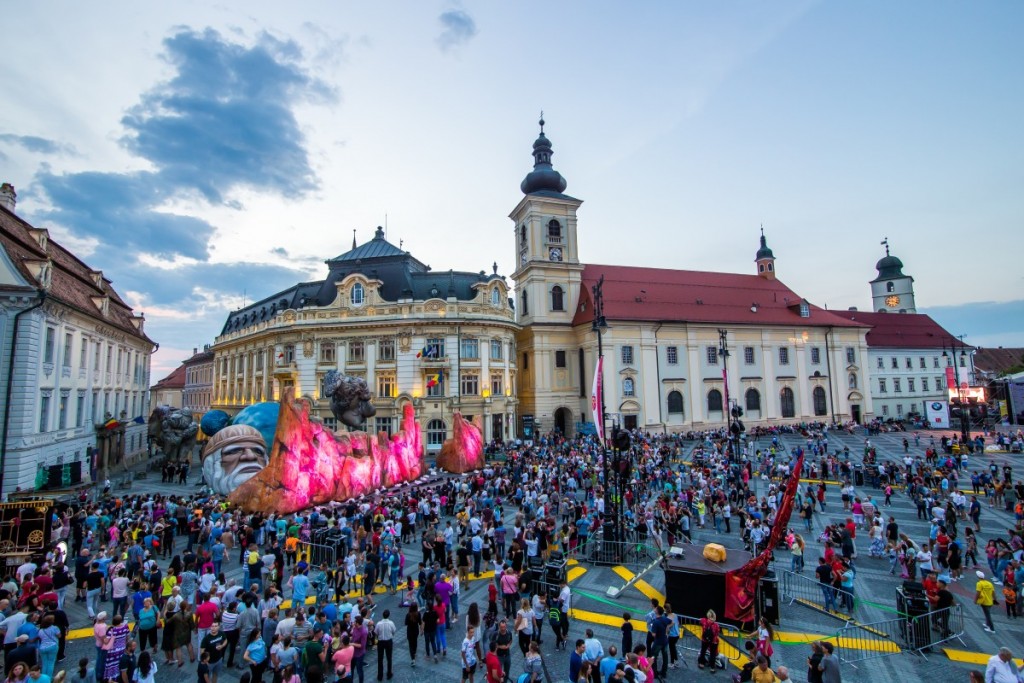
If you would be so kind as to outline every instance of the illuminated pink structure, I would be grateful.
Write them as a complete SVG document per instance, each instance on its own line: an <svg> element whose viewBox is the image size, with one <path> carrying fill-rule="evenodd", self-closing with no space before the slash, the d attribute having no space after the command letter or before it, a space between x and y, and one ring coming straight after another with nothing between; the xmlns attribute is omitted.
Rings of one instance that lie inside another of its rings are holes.
<svg viewBox="0 0 1024 683"><path fill-rule="evenodd" d="M482 428L482 424L479 416L475 416L472 421L465 421L460 412L455 412L453 423L453 438L445 441L437 460L437 466L441 469L455 473L463 473L484 468L484 463Z"/></svg>
<svg viewBox="0 0 1024 683"><path fill-rule="evenodd" d="M361 431L336 434L319 422L309 419L310 405L306 399L292 400L288 397L281 401L274 441L267 467L229 494L229 501L247 511L259 511L286 514L333 501L342 501L399 483L412 481L421 476L423 445L421 429L415 420L412 405L405 406L399 432L389 438L383 433L373 436Z"/></svg>

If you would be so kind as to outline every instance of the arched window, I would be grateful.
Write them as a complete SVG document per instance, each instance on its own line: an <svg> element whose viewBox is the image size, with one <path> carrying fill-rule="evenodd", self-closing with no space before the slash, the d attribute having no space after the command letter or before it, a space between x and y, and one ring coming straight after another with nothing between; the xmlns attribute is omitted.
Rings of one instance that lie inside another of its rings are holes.
<svg viewBox="0 0 1024 683"><path fill-rule="evenodd" d="M635 396L635 389L634 380L631 378L625 378L623 381L623 395L628 397Z"/></svg>
<svg viewBox="0 0 1024 683"><path fill-rule="evenodd" d="M551 311L564 311L564 291L560 286L556 285L551 288Z"/></svg>
<svg viewBox="0 0 1024 683"><path fill-rule="evenodd" d="M745 410L750 411L761 411L761 401L759 391L753 388L749 388L745 393Z"/></svg>
<svg viewBox="0 0 1024 683"><path fill-rule="evenodd" d="M524 290L522 293L522 315L529 315L528 293Z"/></svg>
<svg viewBox="0 0 1024 683"><path fill-rule="evenodd" d="M492 305L496 306L500 305L500 289L496 287L492 289L491 297L491 301Z"/></svg>
<svg viewBox="0 0 1024 683"><path fill-rule="evenodd" d="M785 386L780 392L781 410L781 414L783 418L791 418L795 417L795 402L793 390Z"/></svg>
<svg viewBox="0 0 1024 683"><path fill-rule="evenodd" d="M707 393L707 406L708 412L722 412L723 408L723 401L722 394L718 389L713 389Z"/></svg>
<svg viewBox="0 0 1024 683"><path fill-rule="evenodd" d="M350 299L352 305L361 305L364 300L364 289L362 284L357 283L351 288Z"/></svg>
<svg viewBox="0 0 1024 683"><path fill-rule="evenodd" d="M521 243L525 244L527 240L527 233L525 224L520 227L520 239Z"/></svg>
<svg viewBox="0 0 1024 683"><path fill-rule="evenodd" d="M548 240L551 242L561 242L562 231L560 223L556 220L552 219L548 224Z"/></svg>
<svg viewBox="0 0 1024 683"><path fill-rule="evenodd" d="M667 398L668 414L683 414L684 411L683 406L683 395L678 391L672 391L668 394Z"/></svg>
<svg viewBox="0 0 1024 683"><path fill-rule="evenodd" d="M894 283L892 282L887 282L886 287L887 294L888 293L893 293L894 291Z"/></svg>
<svg viewBox="0 0 1024 683"><path fill-rule="evenodd" d="M434 419L429 421L426 428L427 436L427 445L439 447L443 445L447 435L447 428L443 420L438 419Z"/></svg>
<svg viewBox="0 0 1024 683"><path fill-rule="evenodd" d="M850 373L848 379L848 385L849 389L856 389L858 386L858 381L856 373Z"/></svg>
<svg viewBox="0 0 1024 683"><path fill-rule="evenodd" d="M823 416L827 414L827 402L825 390L821 386L815 387L812 393L814 409L814 414L817 416Z"/></svg>

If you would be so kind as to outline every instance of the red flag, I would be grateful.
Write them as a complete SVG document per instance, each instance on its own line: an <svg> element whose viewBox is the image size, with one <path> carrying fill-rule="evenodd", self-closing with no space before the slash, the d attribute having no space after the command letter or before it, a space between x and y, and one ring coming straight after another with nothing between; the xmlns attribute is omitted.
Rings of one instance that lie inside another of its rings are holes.
<svg viewBox="0 0 1024 683"><path fill-rule="evenodd" d="M802 470L803 454L801 453L797 460L776 515L775 521L765 549L741 568L726 573L726 593L725 618L731 620L743 623L753 622L755 617L754 610L758 583L765 574L774 549L785 533L791 515Z"/></svg>

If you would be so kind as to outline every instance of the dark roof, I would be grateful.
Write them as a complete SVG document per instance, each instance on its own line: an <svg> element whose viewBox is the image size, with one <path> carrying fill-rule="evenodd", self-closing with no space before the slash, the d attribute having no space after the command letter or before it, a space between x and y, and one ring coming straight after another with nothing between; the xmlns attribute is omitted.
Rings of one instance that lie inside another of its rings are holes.
<svg viewBox="0 0 1024 683"><path fill-rule="evenodd" d="M609 320L630 320L750 325L786 325L860 327L860 323L835 316L831 312L809 304L810 318L801 318L799 309L804 300L780 281L753 275L587 264L583 272L582 297L573 320L574 325L590 323L593 319L591 288L603 274L604 315Z"/></svg>
<svg viewBox="0 0 1024 683"><path fill-rule="evenodd" d="M1004 374L1010 369L1024 364L1024 348L978 348L974 356L974 366L977 372L998 375Z"/></svg>
<svg viewBox="0 0 1024 683"><path fill-rule="evenodd" d="M207 362L213 362L215 354L213 350L205 350L195 353L194 355L183 362L183 366L189 366Z"/></svg>
<svg viewBox="0 0 1024 683"><path fill-rule="evenodd" d="M832 311L835 315L848 320L870 325L872 329L867 334L868 347L889 348L916 348L941 349L945 346L950 348L963 346L962 342L953 336L927 314L879 313L846 310L848 311Z"/></svg>
<svg viewBox="0 0 1024 683"><path fill-rule="evenodd" d="M152 388L152 390L164 390L183 389L186 382L186 366L183 364L179 366L167 376L157 382Z"/></svg>
<svg viewBox="0 0 1024 683"><path fill-rule="evenodd" d="M887 254L887 256L882 258L876 263L877 277L872 282L906 277L902 271L903 265L902 261L898 258Z"/></svg>
<svg viewBox="0 0 1024 683"><path fill-rule="evenodd" d="M378 225L372 240L326 262L328 263L401 256L407 253L386 240L383 228Z"/></svg>
<svg viewBox="0 0 1024 683"><path fill-rule="evenodd" d="M6 208L0 207L0 245L26 281L34 285L37 281L28 267L27 262L45 260L52 261L50 286L47 291L47 296L83 314L103 322L149 344L154 344L137 325L133 310L125 303L106 277L101 279L98 285L93 276L94 270L49 236L44 249L30 232L34 227ZM92 297L106 297L110 300L106 316L95 304Z"/></svg>
<svg viewBox="0 0 1024 683"><path fill-rule="evenodd" d="M328 274L324 280L300 283L229 314L221 333L225 334L272 319L279 312L289 309L299 309L309 306L328 306L337 296L337 283L355 272L381 282L380 295L386 302L402 299L423 300L436 297L444 299L452 297L466 302L477 297L474 285L503 277L493 273L489 275L482 271L475 273L456 271L434 271L407 252L384 240L383 229L378 227L373 239L333 259L327 260Z"/></svg>
<svg viewBox="0 0 1024 683"><path fill-rule="evenodd" d="M760 238L760 247L756 254L755 260L759 260L769 258L774 258L773 252L767 245L765 236L762 229L762 232Z"/></svg>

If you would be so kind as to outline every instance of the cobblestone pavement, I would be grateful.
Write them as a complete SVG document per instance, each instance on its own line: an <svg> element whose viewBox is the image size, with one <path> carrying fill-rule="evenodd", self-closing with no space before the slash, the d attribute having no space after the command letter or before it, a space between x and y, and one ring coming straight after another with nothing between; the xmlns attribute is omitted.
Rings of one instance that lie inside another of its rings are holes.
<svg viewBox="0 0 1024 683"><path fill-rule="evenodd" d="M922 656L905 653L860 661L843 666L843 681L871 681L926 680L932 676L965 681L970 666L952 661L939 648ZM624 580L609 568L579 565L585 570L572 581L576 609L620 619L625 610L640 619L649 607L649 598L633 586L614 599L606 596L608 586L621 586ZM806 680L807 641L811 636L834 635L845 623L803 606L782 604L782 630L788 637L776 645L773 665L788 665L794 681ZM1004 645L1024 651L1024 620L1010 621L1001 609L993 610L997 633L983 633L981 610L973 605L974 583L971 571L971 578L950 588L964 607L966 631L962 644L953 640L949 647L990 655ZM859 537L856 591L860 602L854 616L862 624L895 618L895 591L901 580L888 574L888 561L867 559L867 541ZM410 661L403 627L399 626L394 645L394 681L401 683L423 682L424 677L439 681L459 681L461 673L457 649L464 636L464 618L448 632L449 654L438 663L421 661L414 667ZM928 520L916 520L916 507L899 492L885 513L894 515L901 529L920 541L928 536ZM695 669L696 639L686 635L681 642L681 668L669 670L668 682L706 680L708 675ZM842 518L838 487L831 487L825 514L814 517L815 532L808 534L807 562L814 563L819 547L815 540L825 523ZM570 627L570 642L583 635L584 629L592 628L606 648L621 641L618 627L573 618ZM553 638L545 637L541 648L552 681L567 681L568 653L555 651ZM1012 514L985 507L982 518L981 548L992 532L1003 533L1012 526ZM133 483L132 493L191 494L195 486L160 484L159 473ZM902 433L871 436L880 460L893 461L903 458ZM860 429L855 435L830 434L830 451L848 445L853 463L861 463L865 434ZM64 667L74 667L79 657L95 658L91 637L69 640ZM459 600L463 615L471 601L486 606L486 580L471 580ZM694 543L717 542L732 548L742 547L739 535L716 534L711 528L694 531ZM1020 455L998 454L972 457L970 469L993 462L1012 465L1017 473L1024 463ZM157 681L194 681L195 665L186 664L183 669L160 668ZM388 607L395 622L400 625L406 610L398 606L398 597L379 596L377 613ZM68 611L73 629L90 626L83 604L68 602ZM664 573L658 568L643 577L654 591L664 593ZM938 442L942 432L923 432L919 449L911 436L911 452L922 452L932 437ZM365 678L374 681L377 672L375 651L367 655ZM407 549L406 568L414 568L421 557L416 543ZM522 671L522 656L514 648L512 674ZM219 681L235 682L242 671L223 671ZM241 569L235 556L227 577L241 579ZM783 550L777 554L779 568L789 568L789 554ZM872 495L881 503L881 492L861 486L858 496ZM782 440L786 446L803 445L803 439L786 435ZM185 540L179 537L175 550L183 550ZM476 681L484 681L482 670L477 672ZM741 646L734 638L728 641Z"/></svg>

